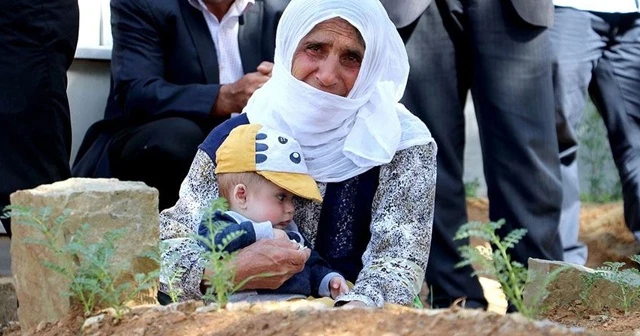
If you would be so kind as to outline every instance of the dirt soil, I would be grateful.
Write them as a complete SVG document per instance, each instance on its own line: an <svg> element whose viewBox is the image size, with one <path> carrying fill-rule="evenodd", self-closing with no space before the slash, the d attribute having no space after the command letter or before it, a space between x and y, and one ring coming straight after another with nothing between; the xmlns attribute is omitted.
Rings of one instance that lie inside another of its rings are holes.
<svg viewBox="0 0 640 336"><path fill-rule="evenodd" d="M519 315L502 316L497 314L474 310L457 309L437 310L418 310L392 305L388 306L383 309L337 309L313 306L305 307L305 302L290 304L265 304L233 308L216 312L195 312L196 305L192 302L180 307L153 307L138 309L128 314L121 321L116 322L110 317L85 329L83 335L209 335L232 336L273 335L425 335L501 335L518 336L555 335L597 335L596 333L573 330L551 322L535 322L527 321ZM41 326L36 334L50 336L79 335L78 323L68 322ZM18 336L19 331L13 330L6 335Z"/></svg>
<svg viewBox="0 0 640 336"><path fill-rule="evenodd" d="M603 204L582 204L579 238L588 246L588 258L586 266L593 268L599 267L606 261L626 262L630 267L637 267L627 257L640 253L640 245L636 240L625 224L622 202ZM567 308L554 308L544 313L544 317L567 326L578 326L607 335L634 335L637 331L640 335L640 312L625 314L621 310L606 308L599 312L588 311L578 302L574 302L572 306ZM486 198L467 199L468 216L470 221L489 221L488 210L489 203ZM484 242L474 241L475 245L480 245Z"/></svg>
<svg viewBox="0 0 640 336"><path fill-rule="evenodd" d="M569 327L578 326L590 330L596 330L605 335L636 335L640 330L640 312L634 312L626 315L622 310L607 308L598 313L589 312L577 302L572 308L552 309L544 313L544 316L550 320Z"/></svg>
<svg viewBox="0 0 640 336"><path fill-rule="evenodd" d="M628 257L640 253L640 245L626 226L624 221L623 206L622 202L599 204L582 204L580 220L580 228L579 237L588 247L588 258L586 266L593 268L600 266L606 261L612 261L629 262ZM467 200L467 208L469 221L489 221L488 211L489 203L486 198L475 198Z"/></svg>
<svg viewBox="0 0 640 336"><path fill-rule="evenodd" d="M552 309L544 315L550 320L530 322L515 313L503 316L494 313L455 308L443 310L418 310L392 305L379 309L333 309L317 302L300 301L291 303L252 305L244 304L232 305L229 310L209 311L194 301L165 307L159 306L146 306L136 307L121 320L117 321L107 314L101 315L103 320L82 328L83 319L76 315L56 323L41 323L36 330L27 334L47 336L86 335L100 336L105 335L243 335L425 335L527 335L634 335L636 329L640 327L640 313L625 314L617 310L607 309L597 313L586 312L577 301L571 308ZM640 249L624 224L620 203L599 206L588 205L584 207L580 235L590 248L588 266L596 266L607 260L623 260L626 256L638 253ZM473 199L468 202L470 220L488 220L488 202L484 199ZM20 328L15 325L0 331L0 335L21 336Z"/></svg>

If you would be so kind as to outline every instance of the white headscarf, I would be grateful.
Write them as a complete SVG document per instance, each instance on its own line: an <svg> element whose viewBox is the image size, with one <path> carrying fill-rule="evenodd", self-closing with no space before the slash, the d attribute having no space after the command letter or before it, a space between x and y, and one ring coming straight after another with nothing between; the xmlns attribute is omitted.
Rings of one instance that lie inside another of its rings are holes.
<svg viewBox="0 0 640 336"><path fill-rule="evenodd" d="M300 143L310 173L317 182L340 182L362 173L376 166L389 163L397 151L416 145L429 143L433 140L426 126L399 103L405 88L409 71L408 57L401 38L378 0L292 0L284 11L277 30L273 73L272 78L253 94L244 110L251 123L258 123L291 135ZM346 98L319 90L293 77L291 73L293 55L301 39L305 36L319 23L335 17L344 18L362 34L366 47L357 80Z"/></svg>

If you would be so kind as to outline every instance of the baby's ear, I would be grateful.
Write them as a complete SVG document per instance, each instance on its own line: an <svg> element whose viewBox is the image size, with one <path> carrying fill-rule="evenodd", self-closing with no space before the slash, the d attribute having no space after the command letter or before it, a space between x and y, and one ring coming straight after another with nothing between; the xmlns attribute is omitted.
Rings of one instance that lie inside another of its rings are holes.
<svg viewBox="0 0 640 336"><path fill-rule="evenodd" d="M243 184L238 184L234 187L233 192L233 197L234 201L240 208L245 209L247 204L247 187Z"/></svg>

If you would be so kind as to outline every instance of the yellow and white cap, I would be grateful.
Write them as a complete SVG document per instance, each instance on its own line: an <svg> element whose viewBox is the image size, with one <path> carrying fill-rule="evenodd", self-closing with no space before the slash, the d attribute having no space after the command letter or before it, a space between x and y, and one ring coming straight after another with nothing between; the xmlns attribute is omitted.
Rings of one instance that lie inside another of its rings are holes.
<svg viewBox="0 0 640 336"><path fill-rule="evenodd" d="M223 173L255 172L280 187L302 198L323 202L315 180L308 173L307 167L303 157L301 148L297 141L284 133L256 124L246 124L234 128L216 152L216 174Z"/></svg>

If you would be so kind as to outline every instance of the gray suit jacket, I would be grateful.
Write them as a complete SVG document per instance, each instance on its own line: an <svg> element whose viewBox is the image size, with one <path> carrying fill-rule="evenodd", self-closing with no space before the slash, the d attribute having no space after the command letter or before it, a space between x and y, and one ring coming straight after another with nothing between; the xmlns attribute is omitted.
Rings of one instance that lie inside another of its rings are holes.
<svg viewBox="0 0 640 336"><path fill-rule="evenodd" d="M549 27L553 24L554 10L552 0L510 0L519 16L525 21L535 26L545 27ZM414 21L423 13L433 0L380 0L383 5L386 9L390 18L398 28L405 27ZM446 0L449 2L459 2L459 0ZM487 1L501 1L499 0L484 0Z"/></svg>

